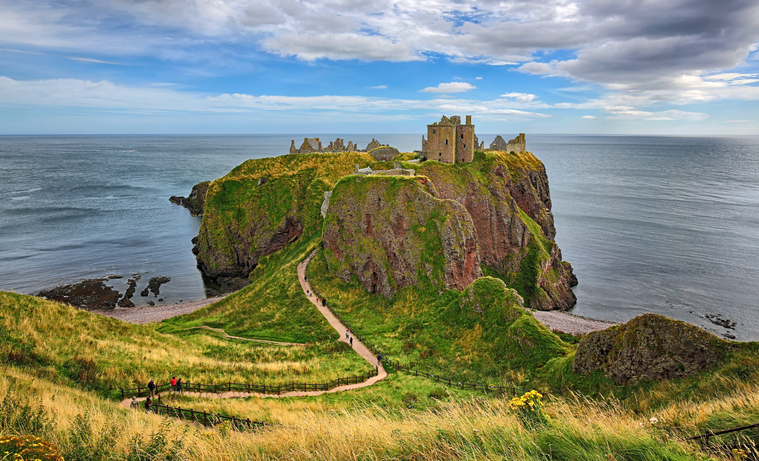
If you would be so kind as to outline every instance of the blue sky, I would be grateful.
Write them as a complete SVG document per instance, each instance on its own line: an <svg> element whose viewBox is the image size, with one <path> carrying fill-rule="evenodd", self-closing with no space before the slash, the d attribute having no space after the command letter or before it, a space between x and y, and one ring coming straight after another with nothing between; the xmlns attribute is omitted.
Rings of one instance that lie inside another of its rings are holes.
<svg viewBox="0 0 759 461"><path fill-rule="evenodd" d="M335 0L320 2L285 0L0 0L0 134L241 133L424 133L426 125L445 115L471 115L479 133L679 134L688 135L759 134L759 3L755 0L540 0L462 2L454 0Z"/></svg>

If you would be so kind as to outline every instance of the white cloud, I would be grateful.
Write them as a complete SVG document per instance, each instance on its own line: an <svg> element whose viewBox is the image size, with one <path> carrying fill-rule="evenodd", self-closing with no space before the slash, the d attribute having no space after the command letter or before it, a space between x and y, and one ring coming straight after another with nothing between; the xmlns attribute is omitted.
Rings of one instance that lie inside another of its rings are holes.
<svg viewBox="0 0 759 461"><path fill-rule="evenodd" d="M532 101L537 97L533 94L524 93L512 92L501 95L501 97L506 98L512 98L519 102L528 103Z"/></svg>
<svg viewBox="0 0 759 461"><path fill-rule="evenodd" d="M679 120L688 120L692 121L703 120L709 117L706 113L690 112L675 110L668 110L655 112L642 110L628 106L613 106L604 108L604 111L612 115L613 117L631 120L664 121Z"/></svg>
<svg viewBox="0 0 759 461"><path fill-rule="evenodd" d="M581 117L582 119L593 120L597 118L596 116L586 115L585 115Z"/></svg>
<svg viewBox="0 0 759 461"><path fill-rule="evenodd" d="M387 85L379 85L375 86L365 87L365 89L387 89Z"/></svg>
<svg viewBox="0 0 759 461"><path fill-rule="evenodd" d="M449 83L441 83L436 87L428 87L418 91L420 92L427 93L459 93L469 91L477 87L466 82L451 82Z"/></svg>
<svg viewBox="0 0 759 461"><path fill-rule="evenodd" d="M452 115L457 114L469 114L483 116L496 116L503 115L532 118L546 118L547 114L506 106L503 99L484 101L455 99L451 100L441 96L431 99L398 99L358 96L320 95L316 96L256 95L240 93L209 94L181 91L166 82L160 86L140 87L120 85L107 81L91 81L72 79L61 79L24 81L0 76L0 105L12 105L106 109L126 111L221 113L236 114L261 111L284 112L301 112L338 111L354 114L396 115L410 110L425 110Z"/></svg>
<svg viewBox="0 0 759 461"><path fill-rule="evenodd" d="M395 42L380 36L367 36L354 33L346 33L338 34L329 33L312 35L290 34L265 39L261 44L267 51L284 56L294 56L306 61L313 61L318 59L347 60L360 59L364 60L409 61L416 61L424 59L413 51L407 44Z"/></svg>
<svg viewBox="0 0 759 461"><path fill-rule="evenodd" d="M105 64L123 66L128 66L129 64L120 63L95 59L82 57L67 57L68 59L73 60L78 62L89 63Z"/></svg>

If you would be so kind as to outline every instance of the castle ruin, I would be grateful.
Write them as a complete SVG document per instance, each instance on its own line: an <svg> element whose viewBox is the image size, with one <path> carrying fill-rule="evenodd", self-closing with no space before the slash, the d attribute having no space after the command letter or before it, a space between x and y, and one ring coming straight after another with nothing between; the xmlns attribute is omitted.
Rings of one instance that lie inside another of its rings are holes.
<svg viewBox="0 0 759 461"><path fill-rule="evenodd" d="M427 140L422 136L422 150L424 158L450 164L459 163L469 163L473 161L475 148L480 148L471 120L471 115L466 115L466 124L462 125L460 116L442 117L441 121L428 125Z"/></svg>
<svg viewBox="0 0 759 461"><path fill-rule="evenodd" d="M350 152L368 152L381 147L390 147L380 143L374 137L364 150L360 150L357 145L352 142L354 141L349 141L347 145L344 144L344 139L340 138L330 142L328 146L325 148L319 138L305 138L300 148L296 148L295 141L291 139L291 145L289 150L289 154L315 153L327 153Z"/></svg>
<svg viewBox="0 0 759 461"><path fill-rule="evenodd" d="M522 152L526 151L526 147L525 134L521 133L517 137L511 140L507 143L499 134L491 144L488 149L493 150L508 152Z"/></svg>

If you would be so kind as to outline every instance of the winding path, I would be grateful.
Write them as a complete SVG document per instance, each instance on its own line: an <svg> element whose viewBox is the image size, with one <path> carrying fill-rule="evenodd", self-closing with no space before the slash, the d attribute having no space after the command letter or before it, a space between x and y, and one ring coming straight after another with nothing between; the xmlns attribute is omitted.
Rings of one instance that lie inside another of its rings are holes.
<svg viewBox="0 0 759 461"><path fill-rule="evenodd" d="M201 329L208 330L216 332L221 333L223 338L231 339L235 339L259 343L270 344L274 345L287 346L300 346L304 345L303 343L281 342L270 340L247 338L236 336L229 335L226 331L220 328L215 328L205 325L187 328L184 330L190 330Z"/></svg>
<svg viewBox="0 0 759 461"><path fill-rule="evenodd" d="M370 386L387 377L387 373L381 363L377 364L377 359L371 351L354 336L353 349L372 366L377 368L378 374L364 382L340 386L326 391L297 391L282 393L278 395L268 394L239 392L209 393L183 392L183 395L222 399L235 398L243 398L253 396L257 396L261 398L271 398L315 396L327 393L340 392ZM320 305L309 284L306 279L305 272L307 265L316 253L316 250L297 266L297 275L303 292L311 303L315 306L337 332L339 336L339 341L349 343L344 334L347 328L341 323L327 307ZM126 398L120 403L123 408L130 408L131 398ZM226 332L208 327L198 327L217 331ZM276 344L291 345L294 343L282 343L274 342ZM137 398L139 402L145 398ZM247 339L233 337L237 339Z"/></svg>

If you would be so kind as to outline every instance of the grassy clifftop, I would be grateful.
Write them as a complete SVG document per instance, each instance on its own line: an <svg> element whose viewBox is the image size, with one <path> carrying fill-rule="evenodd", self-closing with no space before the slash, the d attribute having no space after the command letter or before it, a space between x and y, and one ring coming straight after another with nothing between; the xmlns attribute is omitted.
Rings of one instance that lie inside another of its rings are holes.
<svg viewBox="0 0 759 461"><path fill-rule="evenodd" d="M233 276L246 277L255 267L261 257L274 253L299 238L320 232L322 220L320 207L324 199L324 191L330 191L340 178L352 172L356 164L364 167L374 162L368 154L356 152L335 154L299 154L247 161L210 185L206 198L205 212L198 238L198 262L206 274L212 276Z"/></svg>

